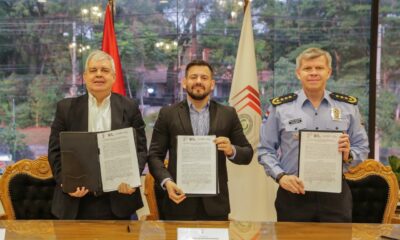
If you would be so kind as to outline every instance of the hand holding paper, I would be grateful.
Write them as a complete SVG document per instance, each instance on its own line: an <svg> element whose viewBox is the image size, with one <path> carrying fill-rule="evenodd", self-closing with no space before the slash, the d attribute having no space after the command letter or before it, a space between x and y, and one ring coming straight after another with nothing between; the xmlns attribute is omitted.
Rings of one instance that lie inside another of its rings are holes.
<svg viewBox="0 0 400 240"><path fill-rule="evenodd" d="M136 188L132 188L129 184L125 183L121 183L118 187L118 189L117 189L119 193L123 194L127 194L129 195L133 194L136 190Z"/></svg>
<svg viewBox="0 0 400 240"><path fill-rule="evenodd" d="M303 181L296 176L294 175L285 175L280 179L279 184L280 186L286 190L293 193L298 194L305 194L304 184Z"/></svg>
<svg viewBox="0 0 400 240"><path fill-rule="evenodd" d="M340 135L338 143L339 145L339 152L342 152L343 154L343 161L347 161L349 157L350 151L351 146L349 136L348 134L344 134Z"/></svg>
<svg viewBox="0 0 400 240"><path fill-rule="evenodd" d="M165 183L165 186L167 190L169 197L169 198L177 204L181 203L182 201L186 199L186 197L184 193L173 181L169 180Z"/></svg>
<svg viewBox="0 0 400 240"><path fill-rule="evenodd" d="M230 138L224 137L218 137L213 141L216 143L218 151L223 151L226 156L229 157L233 155L233 148L229 139Z"/></svg>

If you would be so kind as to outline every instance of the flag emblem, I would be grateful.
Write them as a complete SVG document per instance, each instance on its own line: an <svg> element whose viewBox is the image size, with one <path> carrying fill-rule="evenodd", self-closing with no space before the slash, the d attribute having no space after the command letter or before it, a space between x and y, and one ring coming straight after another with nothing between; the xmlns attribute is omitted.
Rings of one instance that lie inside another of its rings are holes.
<svg viewBox="0 0 400 240"><path fill-rule="evenodd" d="M241 123L243 130L244 134L246 135L250 133L252 131L254 123L253 122L252 117L248 114L240 114L239 117L239 119Z"/></svg>
<svg viewBox="0 0 400 240"><path fill-rule="evenodd" d="M238 93L234 96L231 99L232 104L235 108L239 114L243 109L250 108L253 109L260 117L261 115L261 110L260 105L259 94L257 90L252 87L252 86L248 85Z"/></svg>

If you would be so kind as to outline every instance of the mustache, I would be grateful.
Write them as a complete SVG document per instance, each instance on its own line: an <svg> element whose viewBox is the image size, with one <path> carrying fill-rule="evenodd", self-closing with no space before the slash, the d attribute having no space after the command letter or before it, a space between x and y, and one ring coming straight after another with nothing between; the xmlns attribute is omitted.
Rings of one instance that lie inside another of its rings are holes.
<svg viewBox="0 0 400 240"><path fill-rule="evenodd" d="M205 86L201 83L197 83L195 84L190 88L193 89L196 87L200 87L204 89L205 89Z"/></svg>

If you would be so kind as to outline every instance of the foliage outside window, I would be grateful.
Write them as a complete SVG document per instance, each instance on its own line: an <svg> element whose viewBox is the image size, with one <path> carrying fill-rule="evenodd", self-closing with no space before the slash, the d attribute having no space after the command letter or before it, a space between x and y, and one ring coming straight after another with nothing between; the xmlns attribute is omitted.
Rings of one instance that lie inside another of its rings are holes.
<svg viewBox="0 0 400 240"><path fill-rule="evenodd" d="M0 154L12 154L14 160L46 153L46 139L36 145L31 143L30 130L36 128L49 129L54 114L56 102L63 98L85 93L81 75L88 52L101 46L104 11L107 1L93 0L73 1L69 0L45 1L6 0L0 2L0 137ZM213 98L226 103L228 99L243 15L243 1L237 0L115 0L115 26L128 96L135 98L140 102L147 125L149 139L159 107L176 102L184 97L180 84L185 65L193 58L205 58L215 67L217 87ZM296 56L304 49L311 46L323 47L333 55L333 73L328 89L359 97L361 110L365 124L368 124L368 98L370 43L371 0L252 0L252 10L258 73L263 109L267 110L269 98L297 90L300 86L294 74ZM382 41L380 69L381 76L378 87L377 129L382 156L399 153L400 149L400 89L399 85L400 45L398 40L400 20L400 5L399 1L381 0L380 21L383 31L380 36Z"/></svg>

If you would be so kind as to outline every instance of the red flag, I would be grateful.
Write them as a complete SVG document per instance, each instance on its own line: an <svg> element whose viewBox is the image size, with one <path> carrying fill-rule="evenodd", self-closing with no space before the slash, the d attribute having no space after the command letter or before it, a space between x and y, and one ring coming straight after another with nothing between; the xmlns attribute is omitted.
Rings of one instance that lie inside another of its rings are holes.
<svg viewBox="0 0 400 240"><path fill-rule="evenodd" d="M114 29L113 18L111 12L111 8L109 4L107 4L103 30L102 51L106 52L112 56L114 60L116 75L116 80L112 88L113 92L126 96L126 92L123 79L122 69L120 61L119 54L116 37Z"/></svg>

